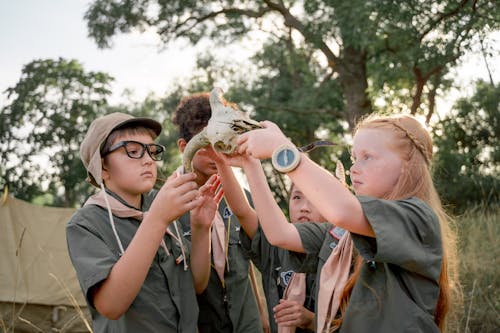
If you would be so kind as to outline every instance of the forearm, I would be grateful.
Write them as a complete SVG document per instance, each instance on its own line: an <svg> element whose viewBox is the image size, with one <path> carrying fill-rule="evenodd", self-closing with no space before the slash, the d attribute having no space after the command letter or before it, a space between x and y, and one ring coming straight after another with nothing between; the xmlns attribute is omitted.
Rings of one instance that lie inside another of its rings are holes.
<svg viewBox="0 0 500 333"><path fill-rule="evenodd" d="M192 244L190 260L192 275L193 275L194 287L197 294L201 294L206 289L209 280L211 263L211 252L210 229L200 228L191 228L191 240Z"/></svg>
<svg viewBox="0 0 500 333"><path fill-rule="evenodd" d="M273 245L297 252L304 252L301 239L296 228L289 222L276 202L270 189L265 175L260 162L256 161L257 162L245 163L244 168L250 186L251 192L256 194L253 198L254 205L262 228L269 242Z"/></svg>
<svg viewBox="0 0 500 333"><path fill-rule="evenodd" d="M374 236L373 230L365 217L359 200L334 176L329 172L309 159L305 154L302 154L300 163L296 169L288 173L293 182L315 206L326 219L331 223L354 233L370 236Z"/></svg>
<svg viewBox="0 0 500 333"><path fill-rule="evenodd" d="M258 227L258 221L257 214L253 208L250 205L241 186L237 180L231 167L225 164L219 165L217 165L219 175L220 175L224 191L225 198L231 210L236 216L248 236L253 239Z"/></svg>
<svg viewBox="0 0 500 333"><path fill-rule="evenodd" d="M304 325L303 325L300 327L309 330L314 331L316 330L315 319L315 313L310 311L305 308L304 309L304 314L303 312L304 320Z"/></svg>
<svg viewBox="0 0 500 333"><path fill-rule="evenodd" d="M94 292L93 297L94 306L101 314L110 319L118 319L122 314L126 312L139 292L144 282L165 231L166 226L161 223L157 223L150 218L145 217L129 245L122 256L113 267L108 277L103 282Z"/></svg>

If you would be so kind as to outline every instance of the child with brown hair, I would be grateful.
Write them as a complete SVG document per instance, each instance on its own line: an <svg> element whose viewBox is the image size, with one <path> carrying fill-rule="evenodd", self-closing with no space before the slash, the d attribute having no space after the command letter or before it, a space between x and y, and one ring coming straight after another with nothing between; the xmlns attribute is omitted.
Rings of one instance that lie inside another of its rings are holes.
<svg viewBox="0 0 500 333"><path fill-rule="evenodd" d="M291 179L315 205L327 221L348 231L360 255L354 272L340 292L334 290L334 296L328 306L327 320L318 328L317 332L336 330L343 332L443 332L455 280L455 248L454 237L432 181L430 170L433 146L430 135L416 119L410 116L381 116L373 115L361 121L355 131L352 152L353 165L350 170L350 176L355 195L350 192L340 181L299 151L274 123L262 122L263 128L240 135L238 152L259 159L273 158L273 166L279 171L287 173ZM277 245L295 251L303 250L307 253L313 248L317 248L319 240L306 223L285 230L272 222L283 213L278 211L268 188L261 165L248 157L243 166L253 194L255 206L265 233Z"/></svg>
<svg viewBox="0 0 500 333"><path fill-rule="evenodd" d="M94 332L196 332L196 323L198 312L195 293L203 291L207 285L210 266L210 227L222 192L215 193L220 181L215 177L208 179L206 184L198 189L194 174L172 175L158 191L152 189L157 179L157 161L161 160L164 147L153 142L163 129L158 122L147 118L135 118L125 113L112 113L93 121L80 148L80 155L88 174L88 181L101 191L90 197L69 221L66 230L69 253L92 316ZM192 249L180 232L175 220L187 211L191 211Z"/></svg>
<svg viewBox="0 0 500 333"><path fill-rule="evenodd" d="M198 319L198 328L200 333L223 332L251 333L262 332L265 325L265 318L261 318L249 275L250 265L250 260L246 252L242 249L240 237L240 228L244 227L223 198L220 203L218 211L214 218L212 230L212 267L207 288L198 297L198 302L200 309L200 315ZM183 98L176 108L173 121L178 127L179 131L178 148L183 153L188 142L207 125L212 113L209 101L209 93L198 93ZM202 186L211 176L218 173L217 165L213 158L213 148L207 147L197 151L192 160L193 171L197 176L195 180L198 186ZM179 219L183 232L188 238L192 236L192 230L190 226L190 214L186 213Z"/></svg>

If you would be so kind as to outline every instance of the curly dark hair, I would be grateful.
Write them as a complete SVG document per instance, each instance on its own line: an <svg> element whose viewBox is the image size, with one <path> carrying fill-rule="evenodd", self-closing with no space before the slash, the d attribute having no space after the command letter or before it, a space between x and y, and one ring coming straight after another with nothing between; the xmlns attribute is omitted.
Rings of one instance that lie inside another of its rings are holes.
<svg viewBox="0 0 500 333"><path fill-rule="evenodd" d="M209 92L203 92L187 96L181 99L175 110L172 122L179 128L179 138L183 138L187 142L195 135L203 129L207 124L211 116L211 109L209 101Z"/></svg>

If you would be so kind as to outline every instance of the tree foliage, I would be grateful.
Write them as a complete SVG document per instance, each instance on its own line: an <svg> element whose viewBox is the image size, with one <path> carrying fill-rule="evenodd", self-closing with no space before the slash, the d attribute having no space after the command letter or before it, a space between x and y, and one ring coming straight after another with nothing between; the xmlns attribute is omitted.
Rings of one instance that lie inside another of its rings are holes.
<svg viewBox="0 0 500 333"><path fill-rule="evenodd" d="M204 38L214 39L216 45L234 42L258 30L274 35L292 34L296 36L295 40L311 50L323 60L323 76L328 73L330 79L337 82L345 100L345 107L341 113L352 129L357 118L372 111L373 98L388 99L388 106L396 104L396 109L406 108L413 114L426 111L428 120L433 115L436 95L447 82L442 78L469 46L473 36L498 28L500 10L494 1L463 0L459 1L436 0L415 0L403 1L387 0L365 1L321 0L295 1L268 0L260 1L243 0L205 1L166 1L144 0L137 1L93 0L85 15L90 35L100 47L109 47L113 36L136 29L155 29L165 43L182 37L195 44Z"/></svg>
<svg viewBox="0 0 500 333"><path fill-rule="evenodd" d="M80 144L92 120L103 113L107 104L107 97L110 93L109 85L113 78L103 72L86 72L78 61L61 59L34 60L23 67L21 77L16 85L7 89L8 104L1 109L0 128L0 148L2 181L16 197L29 201L46 191L54 195L53 205L64 206L74 205L88 191L88 187L82 182L86 174L78 154Z"/></svg>
<svg viewBox="0 0 500 333"><path fill-rule="evenodd" d="M334 141L338 146L313 150L310 157L332 171L337 158L347 165L349 152L345 147L357 118L373 111L420 113L430 120L434 113L436 97L454 83L447 75L473 43L481 45L489 32L498 30L500 9L493 0L478 2L474 0L449 1L411 0L407 1L381 0L372 1L310 0L218 1L92 0L85 15L90 35L100 47L110 47L113 36L133 30L155 29L164 43L183 38L194 44L209 40L208 47L199 54L198 67L188 82L181 82L164 97L148 96L143 102L131 102L111 107L106 102L110 77L103 73L86 72L75 60L37 60L25 66L17 86L8 89L9 105L3 107L0 123L2 181L19 197L29 200L47 189L57 198L52 204L67 205L78 203L89 188L82 182L85 173L78 157L78 147L89 124L96 116L113 111L123 111L138 116L149 116L163 123L164 131L158 140L169 148L161 169L163 177L167 177L180 163L180 155L176 147L177 131L170 121L174 109L181 98L191 93L211 90L215 83L226 88L225 97L258 120L268 119L277 122L299 147L319 139ZM494 116L486 100L488 84L481 84L474 100L465 99L455 109L453 115L443 120L436 129L436 142L439 146L436 174L441 192L445 189L444 181L453 176L453 190L447 192L446 201L454 205L475 200L480 196L460 197L467 185L488 193L495 193L495 161L496 151L492 139L493 128L487 129L490 140L485 150L476 145ZM253 43L253 56L243 65L232 59L221 59L216 52L229 44L246 45ZM287 184L283 176L266 167L268 178L282 207L286 206ZM48 168L41 169L35 155L50 156ZM483 127L483 132L470 128Z"/></svg>
<svg viewBox="0 0 500 333"><path fill-rule="evenodd" d="M241 73L241 66L237 63L225 64L223 59L218 59L210 53L200 56L197 68L188 82L179 82L174 91L163 99L164 111L170 118L181 97L200 91L210 91L214 85L224 81L230 87L225 93L225 98L237 104L242 111L249 113L255 120L269 120L279 123L285 133L301 146L320 139L343 143L343 132L347 124L340 117L343 101L334 81L317 82L317 72L322 69L311 54L305 54L308 50L292 47L289 40L280 38L264 46L261 52L257 53L252 61L258 64L254 69L254 76L251 82L245 72ZM266 167L266 172L279 203L286 209L289 184L284 176ZM327 167L332 167L332 161L336 161L341 154L343 145L334 147L317 149L311 153L311 157ZM165 161L164 169L167 173L179 166L179 153L174 152ZM176 135L169 141L175 146ZM337 113L337 117L330 116Z"/></svg>
<svg viewBox="0 0 500 333"><path fill-rule="evenodd" d="M498 204L500 199L500 86L478 81L473 97L459 99L450 114L445 117L434 129L435 142L439 149L436 155L435 172L436 183L445 203L451 206L456 212L462 212L468 207L486 204Z"/></svg>

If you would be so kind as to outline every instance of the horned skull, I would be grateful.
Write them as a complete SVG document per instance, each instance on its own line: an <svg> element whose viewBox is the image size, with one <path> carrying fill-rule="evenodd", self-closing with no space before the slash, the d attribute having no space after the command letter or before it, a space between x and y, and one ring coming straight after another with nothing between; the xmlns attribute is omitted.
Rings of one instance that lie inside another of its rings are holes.
<svg viewBox="0 0 500 333"><path fill-rule="evenodd" d="M233 106L228 104L223 97L223 92L221 88L215 87L210 94L209 100L212 114L205 128L191 139L186 146L183 155L183 165L185 172L192 172L192 167L191 163L194 155L201 148L211 145L216 151L228 154L233 153L237 146L236 141L238 135L253 129L263 128L258 122L251 119L243 112Z"/></svg>

